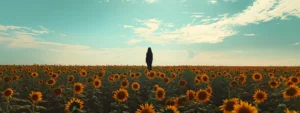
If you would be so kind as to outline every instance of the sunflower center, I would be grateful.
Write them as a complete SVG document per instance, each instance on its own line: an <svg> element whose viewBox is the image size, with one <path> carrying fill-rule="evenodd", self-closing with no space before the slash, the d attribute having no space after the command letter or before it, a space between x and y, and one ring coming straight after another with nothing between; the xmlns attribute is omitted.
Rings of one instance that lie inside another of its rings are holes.
<svg viewBox="0 0 300 113"><path fill-rule="evenodd" d="M80 91L81 89L82 88L78 85L75 86L75 91Z"/></svg>
<svg viewBox="0 0 300 113"><path fill-rule="evenodd" d="M4 92L5 97L6 96L9 96L13 93L9 90L8 90Z"/></svg>
<svg viewBox="0 0 300 113"><path fill-rule="evenodd" d="M207 77L203 77L203 80L206 81L207 81Z"/></svg>
<svg viewBox="0 0 300 113"><path fill-rule="evenodd" d="M160 98L164 97L163 96L163 92L159 90L157 93L157 96Z"/></svg>
<svg viewBox="0 0 300 113"><path fill-rule="evenodd" d="M200 92L198 95L198 99L201 100L205 100L207 96L207 93L205 92Z"/></svg>
<svg viewBox="0 0 300 113"><path fill-rule="evenodd" d="M125 82L122 82L122 86L127 86L127 82L123 81Z"/></svg>
<svg viewBox="0 0 300 113"><path fill-rule="evenodd" d="M265 95L262 93L257 93L256 96L257 99L261 100L265 98Z"/></svg>
<svg viewBox="0 0 300 113"><path fill-rule="evenodd" d="M251 111L247 108L245 107L241 107L238 111L237 113L251 113Z"/></svg>
<svg viewBox="0 0 300 113"><path fill-rule="evenodd" d="M138 87L137 83L136 85L135 83L133 86L134 89L137 89Z"/></svg>
<svg viewBox="0 0 300 113"><path fill-rule="evenodd" d="M48 83L49 84L53 84L53 80L49 80Z"/></svg>
<svg viewBox="0 0 300 113"><path fill-rule="evenodd" d="M292 82L297 83L298 81L298 79L294 77L291 79Z"/></svg>
<svg viewBox="0 0 300 113"><path fill-rule="evenodd" d="M235 103L232 101L228 101L225 106L225 110L228 111L232 111L234 108Z"/></svg>
<svg viewBox="0 0 300 113"><path fill-rule="evenodd" d="M32 100L37 101L38 99L38 95L34 94L33 96L32 94Z"/></svg>
<svg viewBox="0 0 300 113"><path fill-rule="evenodd" d="M193 93L189 93L188 96L189 100L193 100L194 98L194 94Z"/></svg>
<svg viewBox="0 0 300 113"><path fill-rule="evenodd" d="M143 109L141 113L151 113L151 112L148 108L144 108L146 109Z"/></svg>
<svg viewBox="0 0 300 113"><path fill-rule="evenodd" d="M291 89L287 89L286 94L290 96L293 96L297 94L297 90L293 88L289 88Z"/></svg>
<svg viewBox="0 0 300 113"><path fill-rule="evenodd" d="M123 92L119 92L117 95L118 99L122 99L121 100L125 98L125 93Z"/></svg>
<svg viewBox="0 0 300 113"><path fill-rule="evenodd" d="M272 86L276 86L277 84L277 83L273 81L269 84Z"/></svg>
<svg viewBox="0 0 300 113"><path fill-rule="evenodd" d="M99 86L100 83L97 81L95 81L95 86Z"/></svg>
<svg viewBox="0 0 300 113"><path fill-rule="evenodd" d="M255 77L255 79L260 79L261 77L261 76L257 74L253 77Z"/></svg>
<svg viewBox="0 0 300 113"><path fill-rule="evenodd" d="M60 95L62 92L62 90L60 89L54 89L55 96L56 95Z"/></svg>

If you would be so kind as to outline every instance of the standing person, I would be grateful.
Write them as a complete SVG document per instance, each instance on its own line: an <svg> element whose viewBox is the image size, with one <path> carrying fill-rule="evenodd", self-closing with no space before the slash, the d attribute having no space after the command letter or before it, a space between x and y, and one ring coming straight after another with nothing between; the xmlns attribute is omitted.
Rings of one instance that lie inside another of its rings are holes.
<svg viewBox="0 0 300 113"><path fill-rule="evenodd" d="M153 54L151 48L149 47L147 52L146 54L146 58L147 68L149 72L150 70L151 72L152 68Z"/></svg>

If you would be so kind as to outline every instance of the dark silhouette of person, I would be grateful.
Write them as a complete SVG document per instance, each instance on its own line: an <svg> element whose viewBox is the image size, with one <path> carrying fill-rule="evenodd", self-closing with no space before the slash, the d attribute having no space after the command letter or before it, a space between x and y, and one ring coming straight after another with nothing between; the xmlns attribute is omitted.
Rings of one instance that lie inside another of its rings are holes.
<svg viewBox="0 0 300 113"><path fill-rule="evenodd" d="M147 52L146 54L146 58L147 68L149 72L150 70L151 72L152 68L153 54L151 48L149 47Z"/></svg>

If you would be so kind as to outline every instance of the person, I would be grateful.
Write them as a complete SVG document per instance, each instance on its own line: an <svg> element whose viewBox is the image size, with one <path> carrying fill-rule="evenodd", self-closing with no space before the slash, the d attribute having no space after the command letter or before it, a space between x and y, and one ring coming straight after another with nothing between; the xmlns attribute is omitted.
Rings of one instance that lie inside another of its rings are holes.
<svg viewBox="0 0 300 113"><path fill-rule="evenodd" d="M146 58L147 68L149 72L150 70L151 72L152 68L153 54L151 48L149 47L147 52L146 54Z"/></svg>

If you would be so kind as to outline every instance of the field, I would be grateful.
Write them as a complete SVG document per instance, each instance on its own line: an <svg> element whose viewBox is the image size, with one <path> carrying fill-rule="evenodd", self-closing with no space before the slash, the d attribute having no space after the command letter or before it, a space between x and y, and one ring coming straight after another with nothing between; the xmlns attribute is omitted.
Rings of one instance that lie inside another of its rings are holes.
<svg viewBox="0 0 300 113"><path fill-rule="evenodd" d="M291 113L300 112L300 91L299 87L300 81L300 67L219 67L197 66L154 66L152 71L148 72L144 66L71 66L49 65L37 65L23 66L11 65L9 66L0 66L0 87L1 94L0 113L7 113L88 113L177 113L230 113L234 110L234 113Z"/></svg>

